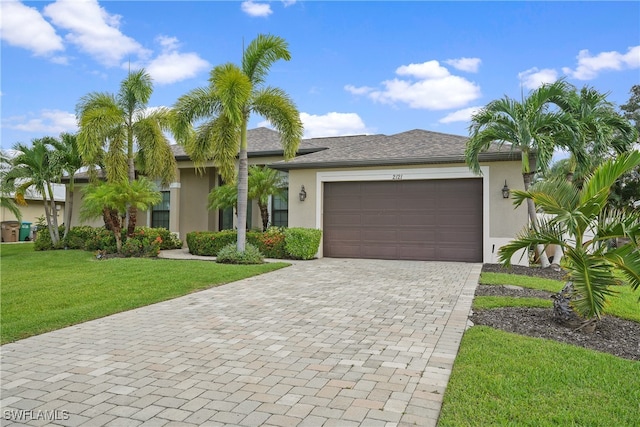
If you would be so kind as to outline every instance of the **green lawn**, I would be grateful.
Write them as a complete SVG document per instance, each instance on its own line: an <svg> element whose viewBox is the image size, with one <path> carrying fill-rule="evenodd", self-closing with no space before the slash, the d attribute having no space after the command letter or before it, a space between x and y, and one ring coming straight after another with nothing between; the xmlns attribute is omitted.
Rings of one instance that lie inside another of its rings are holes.
<svg viewBox="0 0 640 427"><path fill-rule="evenodd" d="M438 426L495 426L499 425L522 426L638 426L640 410L640 363L573 346L542 339L524 337L484 326L475 326L465 332L445 395Z"/></svg>
<svg viewBox="0 0 640 427"><path fill-rule="evenodd" d="M465 332L446 392L438 426L486 426L490 425L537 426L565 425L586 426L637 426L640 410L640 362L632 361L606 354L548 340L521 336L484 326L474 326ZM562 288L563 282L501 273L483 273L480 280L482 284L499 285L508 284L554 292ZM608 314L640 322L639 292L632 292L629 286L620 286L619 295L612 298L607 310ZM535 298L522 298L485 296L474 298L473 310L508 306L551 307L551 301Z"/></svg>
<svg viewBox="0 0 640 427"><path fill-rule="evenodd" d="M78 250L35 252L32 244L1 244L0 249L0 266L1 270L0 291L0 329L1 343L6 343L60 328L173 298L214 286L227 283L285 267L287 263L276 263L248 266L218 264L213 262L155 259L124 258L96 260L92 253Z"/></svg>

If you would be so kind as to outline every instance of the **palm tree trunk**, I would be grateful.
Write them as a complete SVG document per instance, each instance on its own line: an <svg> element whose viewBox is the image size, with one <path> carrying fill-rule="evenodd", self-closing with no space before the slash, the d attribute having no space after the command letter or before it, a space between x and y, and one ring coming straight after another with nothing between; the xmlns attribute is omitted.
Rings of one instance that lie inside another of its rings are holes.
<svg viewBox="0 0 640 427"><path fill-rule="evenodd" d="M240 252L244 252L246 244L247 203L248 193L248 170L247 147L247 122L245 118L242 124L239 156L238 189L237 234L237 250Z"/></svg>
<svg viewBox="0 0 640 427"><path fill-rule="evenodd" d="M258 202L258 204L260 209L263 228L263 231L266 231L268 227L269 219L268 205L260 202Z"/></svg>
<svg viewBox="0 0 640 427"><path fill-rule="evenodd" d="M546 254L544 245L540 244L536 246L536 255L540 261L541 267L543 268L547 268L551 265ZM527 203L528 214L530 222L530 227L536 227L537 221L537 215L535 205L532 199L528 198ZM523 178L525 191L528 191L531 184L533 173L529 172L530 173L523 173Z"/></svg>
<svg viewBox="0 0 640 427"><path fill-rule="evenodd" d="M50 236L52 242L56 241L55 240L55 237L53 233L53 228L51 218L50 207L48 203L47 198L45 194L45 190L43 188L42 193L42 197L45 213L45 217L47 222L47 226Z"/></svg>
<svg viewBox="0 0 640 427"><path fill-rule="evenodd" d="M134 206L129 206L128 211L128 220L127 233L127 237L131 237L133 236L135 232L135 228L137 220L137 208Z"/></svg>
<svg viewBox="0 0 640 427"><path fill-rule="evenodd" d="M58 224L57 215L53 190L51 184L47 181L44 188L45 193L45 204L47 198L49 199L51 219L51 232L52 242L55 247L60 241Z"/></svg>
<svg viewBox="0 0 640 427"><path fill-rule="evenodd" d="M65 222L64 220L65 229L64 233L63 240L66 240L69 230L71 227L71 223L73 207L74 188L73 177L71 177L70 182L68 199L65 204Z"/></svg>

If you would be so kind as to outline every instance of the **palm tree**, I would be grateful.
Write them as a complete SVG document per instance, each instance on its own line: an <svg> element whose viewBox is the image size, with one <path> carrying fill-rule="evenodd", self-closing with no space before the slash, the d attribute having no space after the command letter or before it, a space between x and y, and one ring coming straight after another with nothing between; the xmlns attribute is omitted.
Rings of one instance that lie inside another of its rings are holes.
<svg viewBox="0 0 640 427"><path fill-rule="evenodd" d="M6 184L16 188L16 200L24 202L24 195L28 189L33 188L40 193L43 201L46 221L52 242L54 246L60 243L56 208L53 190L53 183L59 180L61 170L53 158L53 153L49 147L56 139L49 137L32 140L32 147L19 143L12 148L19 153L11 160L11 168L6 173L5 178Z"/></svg>
<svg viewBox="0 0 640 427"><path fill-rule="evenodd" d="M249 166L248 177L248 200L257 200L261 215L263 231L268 228L269 220L268 201L271 196L285 196L286 183L279 172L266 166L254 166ZM209 209L223 209L237 206L237 187L233 184L228 184L214 188L210 193L208 197L209 203Z"/></svg>
<svg viewBox="0 0 640 427"><path fill-rule="evenodd" d="M554 151L559 146L558 135L572 134L575 130L575 125L571 116L561 111L553 111L551 107L554 101L566 94L568 86L563 80L550 84L544 85L533 91L521 103L508 97L492 101L473 116L469 127L470 137L465 150L466 162L474 173L481 174L479 154L496 144L500 146L507 144L514 150L520 151L524 189L529 190L536 169L542 172L547 170ZM527 200L529 220L533 227L536 223L536 208L533 200ZM543 248L537 247L542 267L548 267L549 263ZM534 154L536 158L534 169L529 161ZM569 143L574 140L565 136L563 141Z"/></svg>
<svg viewBox="0 0 640 427"><path fill-rule="evenodd" d="M122 81L118 95L94 92L82 97L76 108L79 125L78 148L85 162L89 164L95 164L103 153L107 182L118 182L126 178L131 182L136 178L136 167L140 174L153 179L160 179L163 185L167 184L175 178L176 163L170 147L170 142L163 132L172 130L172 116L170 110L166 108L148 109L148 105L153 89L152 80L148 73L143 69L135 72L130 72L126 79ZM132 235L135 228L137 210L132 203L129 209L128 235Z"/></svg>
<svg viewBox="0 0 640 427"><path fill-rule="evenodd" d="M274 35L258 35L243 52L241 66L230 63L217 66L210 73L209 86L196 89L179 98L174 107L176 114L178 139L185 147L187 153L200 169L207 160L212 160L226 182L235 182L235 157L239 157L237 182L238 194L238 234L237 251L244 251L246 240L248 182L247 127L251 113L256 113L267 119L280 134L285 160L294 157L303 133L303 128L296 105L283 90L265 85L266 76L272 64L281 59L290 60L287 41ZM194 132L191 125L204 119Z"/></svg>
<svg viewBox="0 0 640 427"><path fill-rule="evenodd" d="M126 213L132 205L137 209L146 210L161 201L161 195L153 182L144 177L140 177L130 182L125 179L118 182L102 182L92 184L86 187L80 216L84 219L100 217L106 218L108 227L114 234L118 253L122 252L122 237L121 232L123 228ZM105 210L109 211L105 216Z"/></svg>
<svg viewBox="0 0 640 427"><path fill-rule="evenodd" d="M78 148L77 139L76 135L68 133L62 133L59 140L52 141L51 144L55 150L53 153L53 158L62 172L68 175L69 181L69 190L68 197L65 204L65 218L64 220L65 228L63 240L67 237L71 224L73 209L73 201L75 189L75 175L84 165L82 157Z"/></svg>
<svg viewBox="0 0 640 427"><path fill-rule="evenodd" d="M547 213L553 216L549 219L540 220L536 227L525 229L516 239L500 249L499 258L504 265L508 266L513 255L520 250L536 244L553 244L561 246L565 253L564 267L567 271L569 283L560 294L556 295L555 312L561 320L566 320L572 308L582 319L599 318L603 312L608 297L615 293L614 286L621 284L614 273L619 270L635 291L640 285L640 213L636 211L623 211L607 208L607 200L612 186L619 177L640 164L640 151L632 151L606 161L587 177L581 190L565 179L539 182L531 191L513 191L514 200L517 206L526 200L532 200ZM612 248L608 243L617 238L627 238L630 242Z"/></svg>
<svg viewBox="0 0 640 427"><path fill-rule="evenodd" d="M15 187L11 185L7 182L5 177L9 167L10 167L10 159L4 152L0 152L0 208L5 208L15 216L19 222L22 218L21 211L14 198L11 194L15 192Z"/></svg>
<svg viewBox="0 0 640 427"><path fill-rule="evenodd" d="M278 171L267 167L253 166L249 170L248 184L249 188L249 198L257 201L260 210L263 227L263 231L268 228L269 220L268 202L270 197L275 196L285 197L285 190L287 185L282 176Z"/></svg>
<svg viewBox="0 0 640 427"><path fill-rule="evenodd" d="M576 171L582 175L589 174L605 157L610 157L612 153L617 154L629 151L637 140L637 132L627 119L615 111L613 104L606 100L607 95L599 92L593 88L584 86L579 93L575 90L570 90L563 96L556 99L555 103L564 111L573 117L578 127L578 132L564 135L578 139L572 143L567 142L562 144L570 148L577 146L581 153L571 152L567 179L572 180ZM586 154L582 162L578 162L578 154Z"/></svg>

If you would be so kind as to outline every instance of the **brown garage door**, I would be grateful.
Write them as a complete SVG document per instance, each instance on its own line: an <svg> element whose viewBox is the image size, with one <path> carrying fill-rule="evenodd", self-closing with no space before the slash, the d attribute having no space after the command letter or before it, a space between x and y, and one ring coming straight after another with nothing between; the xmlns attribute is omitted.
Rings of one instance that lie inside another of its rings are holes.
<svg viewBox="0 0 640 427"><path fill-rule="evenodd" d="M482 262L482 179L464 179L432 180L368 182L333 182L324 184L324 244L323 248L324 256L331 257Z"/></svg>

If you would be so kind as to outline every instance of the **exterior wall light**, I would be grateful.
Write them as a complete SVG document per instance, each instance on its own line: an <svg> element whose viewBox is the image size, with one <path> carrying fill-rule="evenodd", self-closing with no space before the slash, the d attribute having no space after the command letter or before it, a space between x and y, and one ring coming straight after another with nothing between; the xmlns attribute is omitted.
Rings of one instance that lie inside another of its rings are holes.
<svg viewBox="0 0 640 427"><path fill-rule="evenodd" d="M302 185L301 188L301 190L299 194L299 198L301 202L304 202L307 196L304 185Z"/></svg>
<svg viewBox="0 0 640 427"><path fill-rule="evenodd" d="M504 199L508 199L510 196L510 190L507 184L507 183L506 179L505 182L504 186L501 191Z"/></svg>

